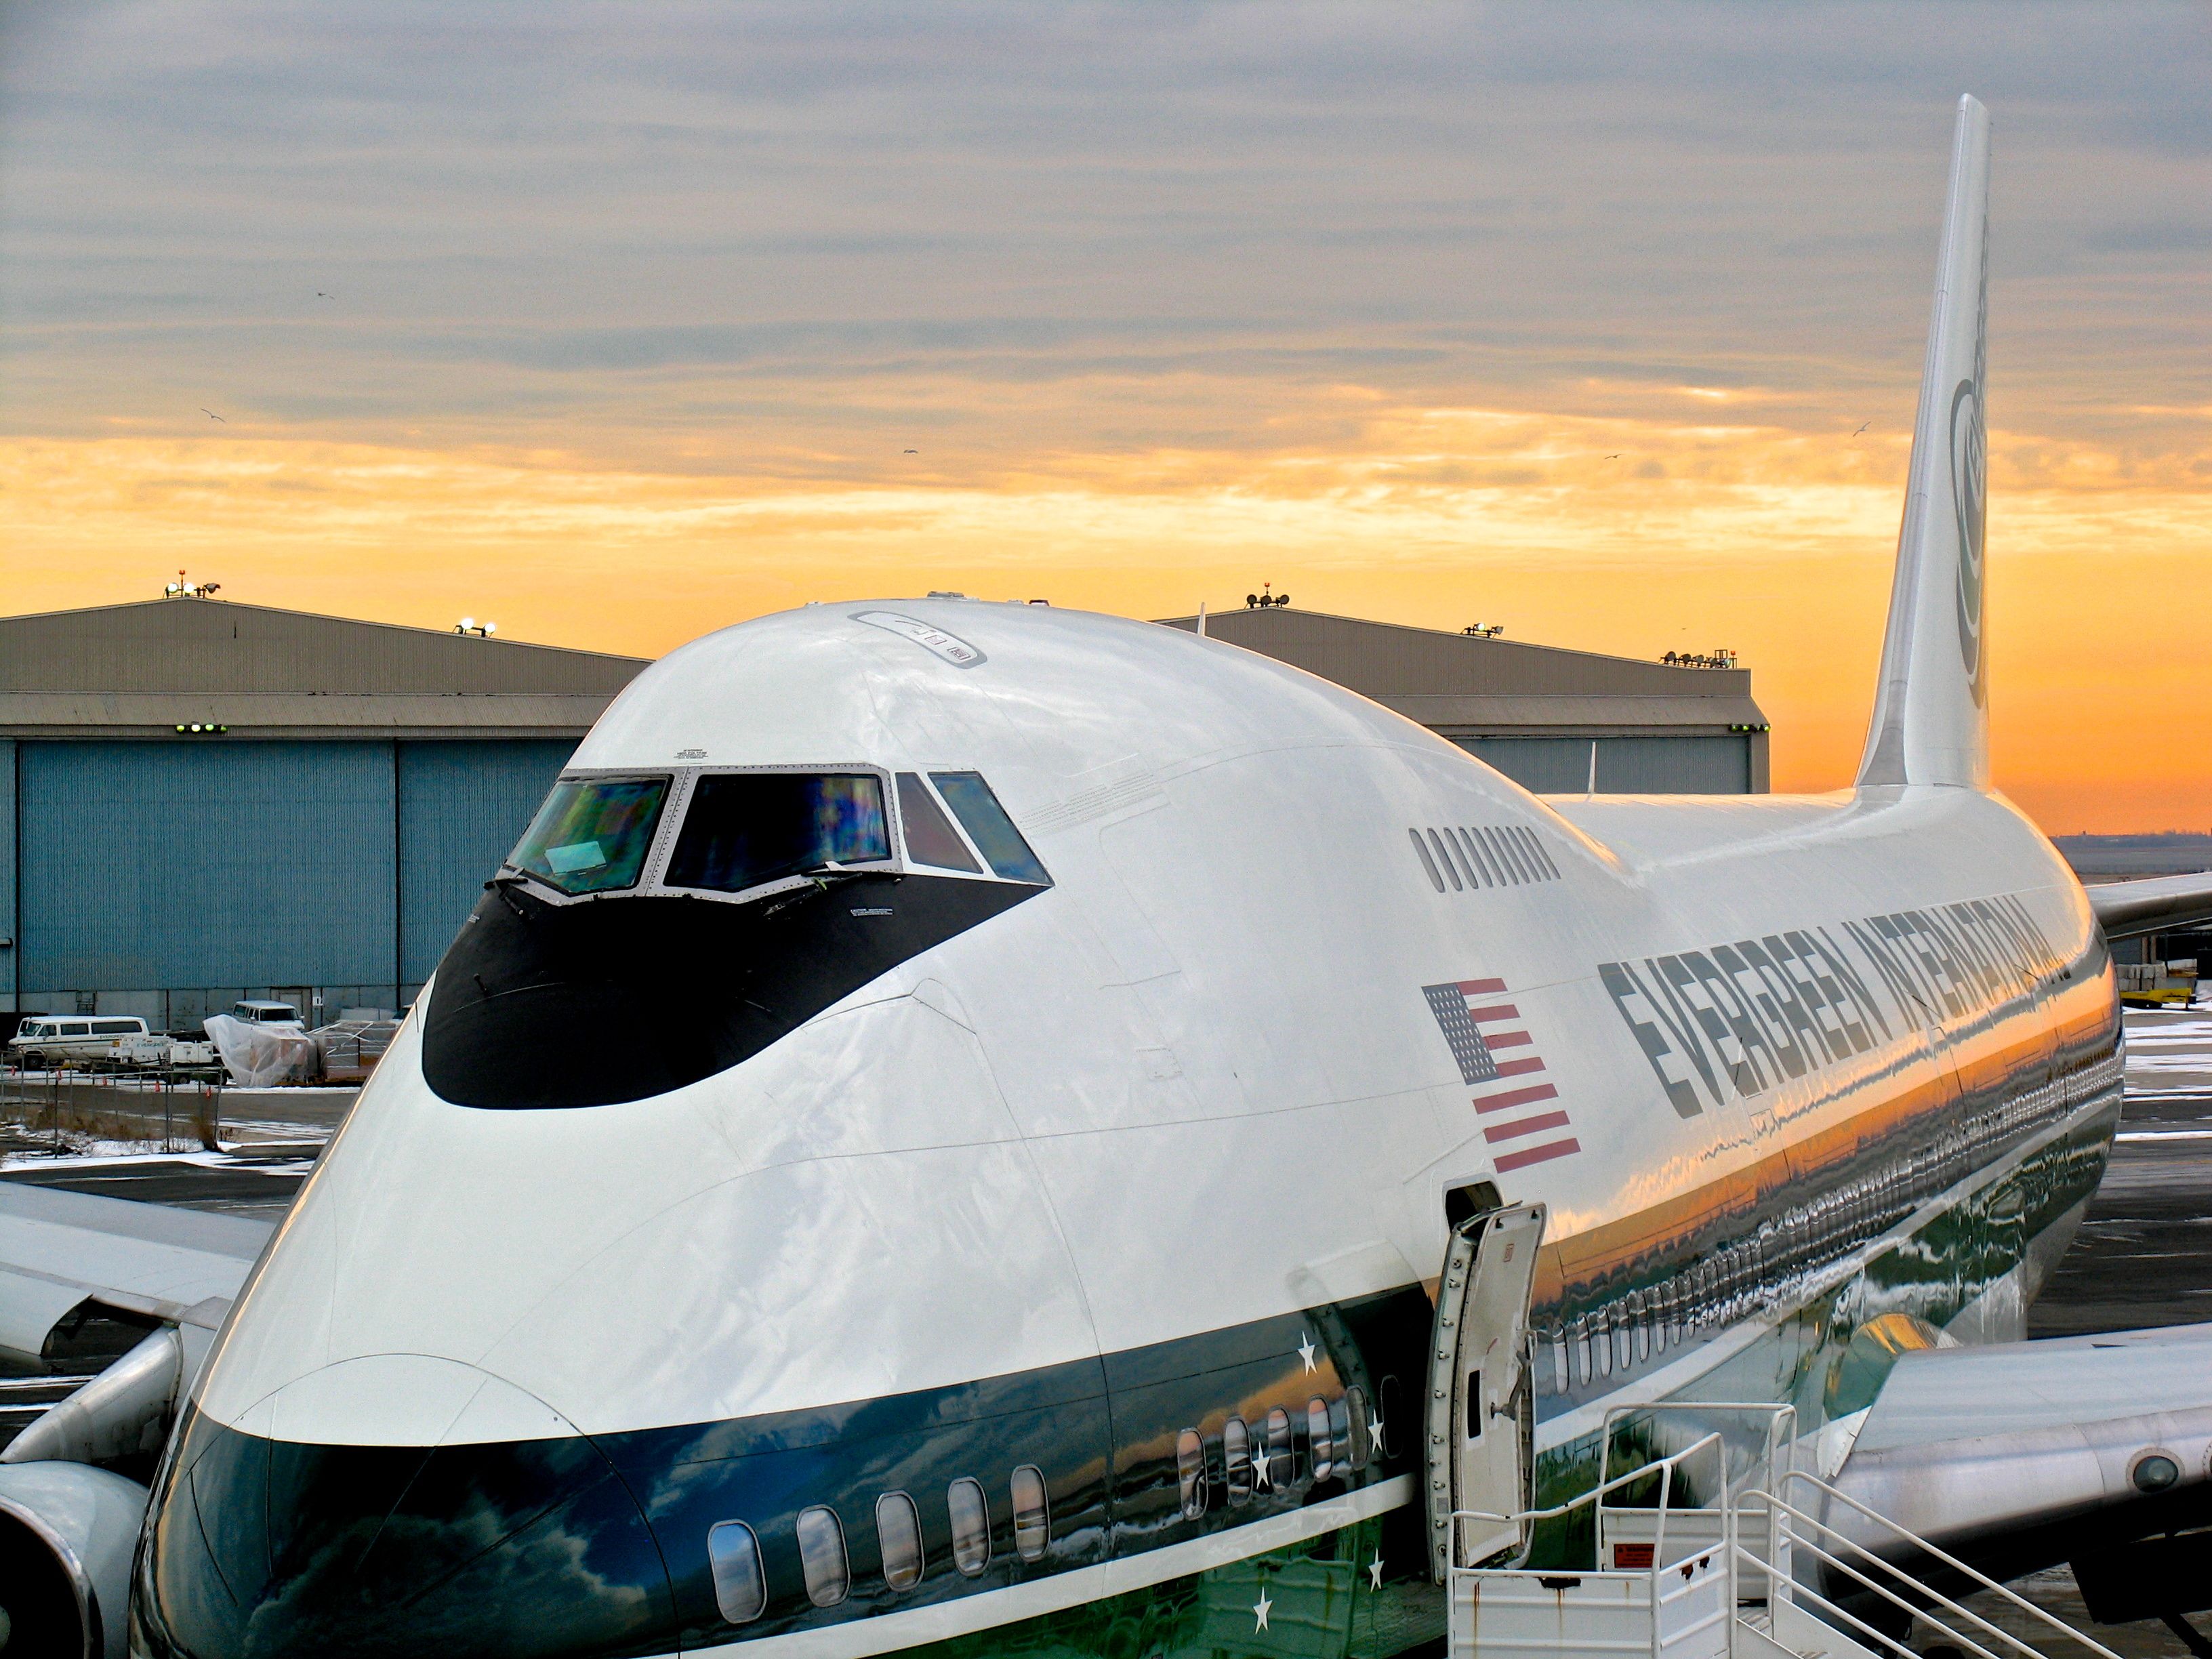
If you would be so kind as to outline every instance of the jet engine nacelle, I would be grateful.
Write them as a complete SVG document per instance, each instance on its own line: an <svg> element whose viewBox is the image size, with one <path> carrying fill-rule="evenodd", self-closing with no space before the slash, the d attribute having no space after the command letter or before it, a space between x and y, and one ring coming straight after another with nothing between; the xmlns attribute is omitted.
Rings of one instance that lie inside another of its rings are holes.
<svg viewBox="0 0 2212 1659"><path fill-rule="evenodd" d="M78 1462L46 1462L0 1465L0 1651L15 1659L124 1659L130 1571L149 1498L147 1488L109 1471Z"/></svg>

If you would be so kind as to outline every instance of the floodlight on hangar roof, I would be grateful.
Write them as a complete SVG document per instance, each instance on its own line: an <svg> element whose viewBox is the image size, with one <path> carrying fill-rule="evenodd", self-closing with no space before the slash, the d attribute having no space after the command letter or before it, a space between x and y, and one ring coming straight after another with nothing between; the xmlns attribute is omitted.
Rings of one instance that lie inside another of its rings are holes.
<svg viewBox="0 0 2212 1659"><path fill-rule="evenodd" d="M1254 607L1207 615L1206 637L1255 651L1334 682L1443 734L1580 736L1766 732L1767 720L1753 698L1748 669L1688 667L1455 631L1451 632L1280 607ZM1164 625L1196 631L1196 617L1164 619Z"/></svg>

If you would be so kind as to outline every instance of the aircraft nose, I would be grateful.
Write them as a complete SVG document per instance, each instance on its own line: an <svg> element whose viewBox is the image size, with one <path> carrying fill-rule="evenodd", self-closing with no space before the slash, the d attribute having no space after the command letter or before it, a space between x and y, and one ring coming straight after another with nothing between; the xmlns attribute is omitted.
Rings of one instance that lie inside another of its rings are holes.
<svg viewBox="0 0 2212 1659"><path fill-rule="evenodd" d="M195 1413L184 1425L157 1490L134 1597L132 1651L146 1659L261 1659L312 1655L337 1659L432 1653L513 1655L526 1659L574 1659L643 1650L673 1623L668 1578L645 1520L623 1483L594 1444L540 1402L473 1366L385 1355L312 1373L249 1414L252 1432ZM358 1444L365 1430L403 1416L420 1425L425 1413L447 1421L428 1439ZM353 1416L352 1444L303 1437L341 1405ZM485 1429L535 1431L484 1438Z"/></svg>

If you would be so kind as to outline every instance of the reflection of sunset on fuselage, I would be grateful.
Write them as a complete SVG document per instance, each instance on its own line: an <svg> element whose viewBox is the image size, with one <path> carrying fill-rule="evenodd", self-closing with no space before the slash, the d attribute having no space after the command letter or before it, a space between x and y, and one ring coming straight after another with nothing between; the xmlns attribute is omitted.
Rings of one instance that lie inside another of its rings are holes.
<svg viewBox="0 0 2212 1659"><path fill-rule="evenodd" d="M239 599L435 627L494 600L510 637L656 655L714 626L813 599L943 588L1154 617L1236 605L1264 578L1297 592L1300 607L1450 629L1504 617L1514 639L1646 656L1727 646L1741 653L1774 720L1774 787L1794 791L1846 784L1864 737L1865 694L1885 617L1910 404L1852 442L1803 427L1786 400L1648 391L1577 415L1391 407L1374 391L1337 387L1286 400L1246 448L1118 453L1083 448L1083 410L1032 388L1034 424L1061 441L1047 453L937 441L927 478L902 476L902 459L838 453L852 438L826 410L811 443L786 431L780 453L655 454L634 434L617 454L448 444L172 435L0 441L13 611L45 611L143 597L177 562L216 573ZM2184 683L2203 654L2197 606L2176 600L2212 550L2204 439L2178 415L2172 429L2102 446L1993 433L1990 541L2000 687L1992 712L1996 781L2056 833L2194 826L2204 821L2212 760L2172 721L2145 720L2142 682Z"/></svg>

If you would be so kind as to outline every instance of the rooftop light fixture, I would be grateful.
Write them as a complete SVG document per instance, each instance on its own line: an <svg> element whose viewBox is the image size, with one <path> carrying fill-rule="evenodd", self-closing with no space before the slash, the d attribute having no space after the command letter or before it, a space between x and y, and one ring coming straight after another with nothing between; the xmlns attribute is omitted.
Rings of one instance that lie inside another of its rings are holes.
<svg viewBox="0 0 2212 1659"><path fill-rule="evenodd" d="M189 580L185 571L179 569L177 580L165 586L164 596L170 599L207 599L220 590L221 583L196 583Z"/></svg>

